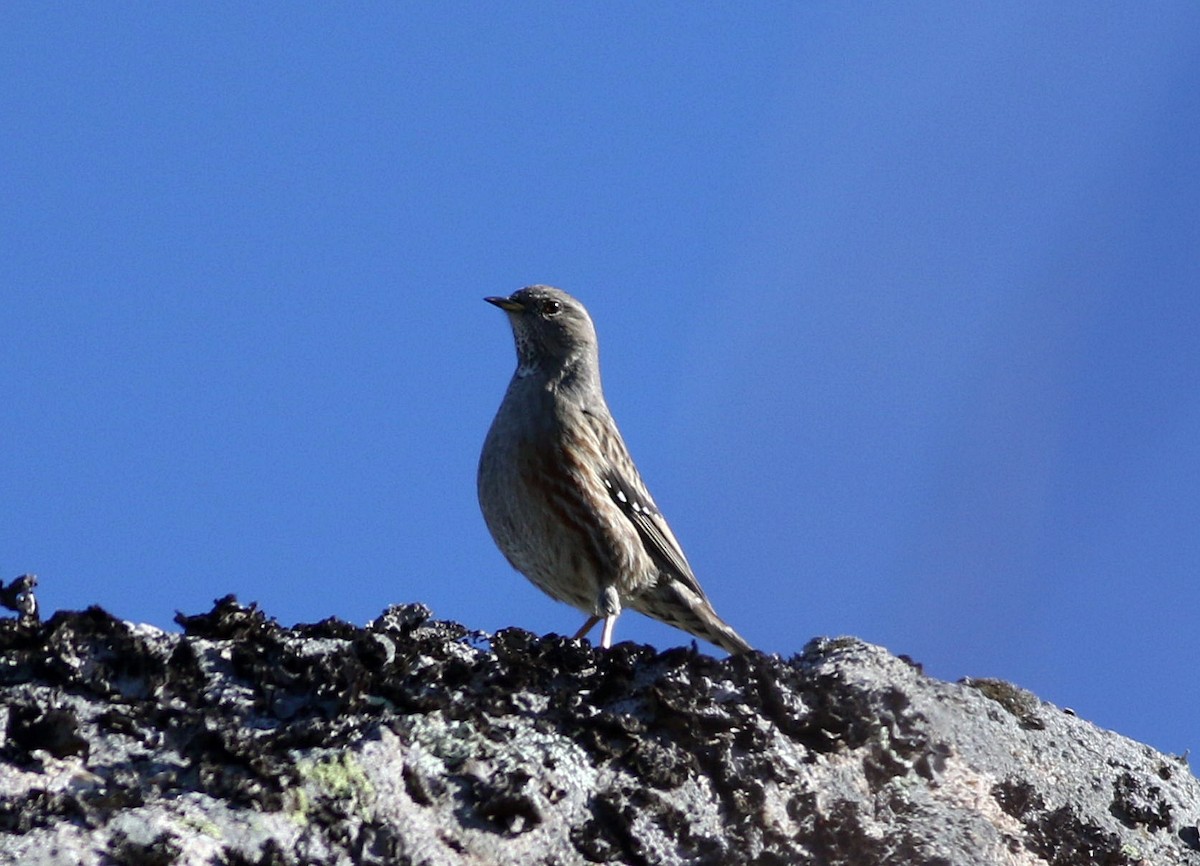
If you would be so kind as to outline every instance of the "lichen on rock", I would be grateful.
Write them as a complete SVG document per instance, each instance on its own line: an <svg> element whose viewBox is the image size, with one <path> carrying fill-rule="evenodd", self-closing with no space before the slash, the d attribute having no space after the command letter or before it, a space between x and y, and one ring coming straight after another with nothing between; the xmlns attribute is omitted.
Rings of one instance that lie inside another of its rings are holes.
<svg viewBox="0 0 1200 866"><path fill-rule="evenodd" d="M421 604L392 607L364 628L333 619L288 629L228 596L207 613L177 618L182 634L122 622L99 608L56 614L43 624L0 619L0 863L41 864L668 864L1120 864L1200 864L1200 784L1184 763L1091 724L997 680L939 683L908 662L854 638L816 640L791 659L754 654L717 660L689 648L660 651L627 643L599 652L586 643L510 629L486 636L434 618Z"/></svg>

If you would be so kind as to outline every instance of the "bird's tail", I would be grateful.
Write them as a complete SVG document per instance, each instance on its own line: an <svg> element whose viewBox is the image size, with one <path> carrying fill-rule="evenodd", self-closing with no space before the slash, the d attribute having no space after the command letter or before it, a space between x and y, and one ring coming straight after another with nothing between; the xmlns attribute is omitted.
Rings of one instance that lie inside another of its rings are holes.
<svg viewBox="0 0 1200 866"><path fill-rule="evenodd" d="M663 575L654 586L628 602L629 606L653 618L714 644L732 654L738 654L750 651L752 646L723 620L717 614L708 599L674 578Z"/></svg>

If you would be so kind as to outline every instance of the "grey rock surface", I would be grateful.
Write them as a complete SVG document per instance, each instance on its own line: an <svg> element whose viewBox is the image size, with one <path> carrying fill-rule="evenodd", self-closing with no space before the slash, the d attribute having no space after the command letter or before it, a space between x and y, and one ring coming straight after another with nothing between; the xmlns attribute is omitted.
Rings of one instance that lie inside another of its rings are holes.
<svg viewBox="0 0 1200 866"><path fill-rule="evenodd" d="M945 683L926 677L912 664L855 639L816 640L790 660L756 654L718 661L687 648L662 652L626 643L601 653L584 643L509 629L488 637L436 620L419 604L391 608L365 629L333 620L288 629L227 597L206 614L178 619L183 635L121 622L100 609L58 614L44 624L0 622L0 864L521 864L1052 864L1058 866L1200 864L1200 784L1183 761L1097 727L1010 685L992 680Z"/></svg>

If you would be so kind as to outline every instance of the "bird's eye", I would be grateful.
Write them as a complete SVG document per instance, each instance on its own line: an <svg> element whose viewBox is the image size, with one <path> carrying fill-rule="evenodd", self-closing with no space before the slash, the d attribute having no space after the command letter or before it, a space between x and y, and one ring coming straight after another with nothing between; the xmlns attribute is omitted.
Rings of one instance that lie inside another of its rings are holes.
<svg viewBox="0 0 1200 866"><path fill-rule="evenodd" d="M541 308L542 314L548 317L554 316L561 312L562 308L562 305L560 301L551 299L543 301Z"/></svg>

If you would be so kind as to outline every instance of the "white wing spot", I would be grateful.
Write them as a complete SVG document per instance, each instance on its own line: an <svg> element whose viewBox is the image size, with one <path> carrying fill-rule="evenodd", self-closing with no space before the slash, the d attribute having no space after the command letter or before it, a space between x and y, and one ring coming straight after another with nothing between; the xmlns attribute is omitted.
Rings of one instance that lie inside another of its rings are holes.
<svg viewBox="0 0 1200 866"><path fill-rule="evenodd" d="M626 495L623 491L617 491L616 495L618 500L623 503L627 503L628 501Z"/></svg>

